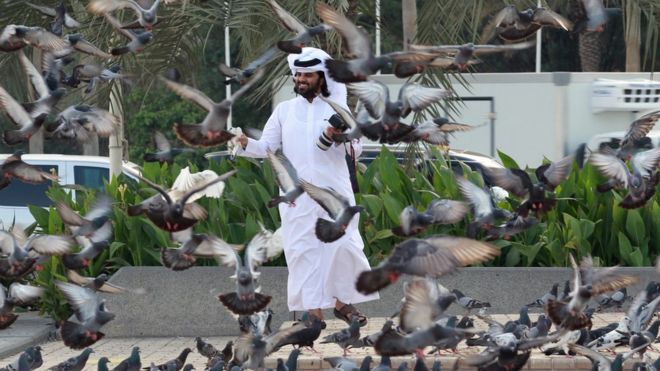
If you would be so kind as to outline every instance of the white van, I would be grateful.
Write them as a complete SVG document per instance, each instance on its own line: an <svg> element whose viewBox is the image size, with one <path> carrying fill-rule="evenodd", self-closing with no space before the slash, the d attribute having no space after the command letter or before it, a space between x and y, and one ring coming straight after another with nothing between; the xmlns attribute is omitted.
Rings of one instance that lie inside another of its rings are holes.
<svg viewBox="0 0 660 371"><path fill-rule="evenodd" d="M70 185L74 184L96 189L102 190L105 182L109 177L110 162L108 157L52 154L24 154L21 159L26 163L40 167L44 170L58 175L60 185ZM13 179L10 185L0 191L0 228L8 228L15 219L15 224L24 228L35 222L27 206L32 205L43 207L49 207L53 203L45 194L51 182L40 184L24 183L17 179ZM129 162L122 162L123 173L131 177L131 173L140 173L139 165ZM1 163L12 154L0 154L0 163Z"/></svg>

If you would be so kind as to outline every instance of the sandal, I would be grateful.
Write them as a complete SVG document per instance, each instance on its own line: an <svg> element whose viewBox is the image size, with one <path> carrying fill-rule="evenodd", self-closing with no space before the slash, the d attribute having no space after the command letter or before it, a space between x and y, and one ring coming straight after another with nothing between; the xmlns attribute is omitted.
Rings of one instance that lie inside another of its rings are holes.
<svg viewBox="0 0 660 371"><path fill-rule="evenodd" d="M364 327L368 321L366 316L364 315L356 308L351 304L346 304L339 310L334 308L334 313L335 317L342 320L350 325L354 316L359 319L358 320L360 327Z"/></svg>

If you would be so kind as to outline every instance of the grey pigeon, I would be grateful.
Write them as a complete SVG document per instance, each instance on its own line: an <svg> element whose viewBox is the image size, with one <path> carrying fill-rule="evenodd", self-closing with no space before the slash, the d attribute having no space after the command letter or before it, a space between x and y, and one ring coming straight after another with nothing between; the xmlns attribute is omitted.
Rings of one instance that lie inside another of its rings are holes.
<svg viewBox="0 0 660 371"><path fill-rule="evenodd" d="M468 226L467 235L472 238L476 237L478 230L482 229L489 230L497 219L510 219L512 215L506 210L495 207L491 194L487 191L461 176L457 176L456 180L459 190L465 199L469 202L472 207L474 215L474 220Z"/></svg>
<svg viewBox="0 0 660 371"><path fill-rule="evenodd" d="M610 295L602 295L598 300L598 307L597 311L600 311L614 307L620 310L625 302L633 297L627 296L627 289L624 287L614 292Z"/></svg>
<svg viewBox="0 0 660 371"><path fill-rule="evenodd" d="M491 307L491 304L487 302L481 301L465 295L458 289L454 289L450 291L455 295L457 299L457 303L467 310L468 312L474 309L489 308Z"/></svg>
<svg viewBox="0 0 660 371"><path fill-rule="evenodd" d="M161 261L164 266L175 271L180 271L190 268L195 265L197 257L212 258L219 256L232 256L234 253L234 248L229 244L223 240L213 235L204 233L192 233L192 227L185 230L177 233L177 239L181 242L181 246L175 249L165 248L161 248Z"/></svg>
<svg viewBox="0 0 660 371"><path fill-rule="evenodd" d="M259 69L248 82L230 96L217 103L213 101L202 92L192 87L162 78L168 88L184 99L191 101L208 112L201 124L186 124L176 123L174 129L177 135L183 142L189 145L199 147L207 147L219 145L225 143L235 135L226 130L227 122L231 108L235 101L249 90L263 75L263 70Z"/></svg>
<svg viewBox="0 0 660 371"><path fill-rule="evenodd" d="M151 42L153 38L153 34L148 31L141 32L137 34L128 30L125 30L117 19L108 13L104 13L103 15L108 23L114 28L116 32L120 34L129 40L128 44L122 47L116 47L111 50L111 54L114 56L119 56L129 53L139 53L145 48L147 44ZM102 0L98 2L104 2ZM113 2L113 0L108 2Z"/></svg>
<svg viewBox="0 0 660 371"><path fill-rule="evenodd" d="M112 210L112 200L107 194L100 194L96 199L94 203L83 217L72 209L65 203L61 201L56 203L56 209L62 220L72 231L75 236L82 236L89 237L109 221L109 216Z"/></svg>
<svg viewBox="0 0 660 371"><path fill-rule="evenodd" d="M92 234L88 237L80 236L76 237L76 241L82 246L81 250L75 253L69 253L62 255L62 262L68 269L73 270L87 268L91 264L92 260L110 245L110 239L113 237L112 232L112 223L108 220L99 228L92 232Z"/></svg>
<svg viewBox="0 0 660 371"><path fill-rule="evenodd" d="M346 356L347 350L348 348L352 347L354 343L358 342L360 338L360 325L359 320L356 315L353 319L349 327L333 333L324 337L320 344L332 343L336 344L342 348L344 352L344 356Z"/></svg>
<svg viewBox="0 0 660 371"><path fill-rule="evenodd" d="M28 140L39 130L48 114L44 113L34 119L29 112L24 109L5 89L0 86L0 110L4 111L12 122L19 127L19 130L5 130L3 137L4 142L9 145L15 145Z"/></svg>
<svg viewBox="0 0 660 371"><path fill-rule="evenodd" d="M344 16L340 14L329 6L319 1L316 5L316 10L318 15L325 24L335 29L341 36L348 51L348 57L354 58L347 61L340 61L332 59L326 60L325 64L329 74L334 80L344 83L353 82L366 81L368 76L376 73L384 67L390 64L390 58L386 56L382 56L376 57L372 50L371 42L367 34Z"/></svg>
<svg viewBox="0 0 660 371"><path fill-rule="evenodd" d="M274 198L268 202L268 207L273 207L283 202L287 203L291 206L295 206L295 201L304 191L300 181L298 178L296 170L286 156L279 149L276 153L268 152L267 157L275 173L277 183L283 194Z"/></svg>
<svg viewBox="0 0 660 371"><path fill-rule="evenodd" d="M462 132L472 130L473 126L450 121L448 118L442 117L436 117L429 121L427 121L414 125L412 130L401 139L402 142L409 143L417 141L422 141L431 144L446 146L449 146L449 136L458 131Z"/></svg>
<svg viewBox="0 0 660 371"><path fill-rule="evenodd" d="M135 346L137 347L133 347L130 356L122 361L112 371L136 371L140 370L141 366L140 351L139 347Z"/></svg>
<svg viewBox="0 0 660 371"><path fill-rule="evenodd" d="M404 241L395 247L387 259L371 270L362 272L358 277L356 285L358 291L366 294L374 292L396 282L401 274L408 274L416 276L436 278L448 273L454 272L457 268L491 259L499 255L500 250L487 243L466 238L450 236L434 235L423 239L411 238Z"/></svg>
<svg viewBox="0 0 660 371"><path fill-rule="evenodd" d="M110 371L108 364L110 363L108 358L106 357L101 357L98 361L97 367L97 371Z"/></svg>
<svg viewBox="0 0 660 371"><path fill-rule="evenodd" d="M71 50L69 45L65 40L50 32L40 27L29 27L22 25L11 24L4 27L0 35L0 51L11 52L21 49L28 45L40 49L45 52L52 53L57 57L61 57L70 54Z"/></svg>
<svg viewBox="0 0 660 371"><path fill-rule="evenodd" d="M580 7L578 16L574 26L576 32L579 31L602 32L604 29L605 24L615 17L622 15L622 10L619 8L605 8L602 0L580 0L578 3Z"/></svg>
<svg viewBox="0 0 660 371"><path fill-rule="evenodd" d="M462 220L469 210L469 206L466 202L443 199L435 199L429 205L425 211L421 213L416 210L413 206L408 206L403 209L399 216L400 222L400 226L393 228L393 233L397 235L406 236L414 235L420 233L433 224L454 224Z"/></svg>
<svg viewBox="0 0 660 371"><path fill-rule="evenodd" d="M358 371L359 369L358 365L354 362L344 357L324 357L323 360L329 363L334 370L351 371Z"/></svg>
<svg viewBox="0 0 660 371"><path fill-rule="evenodd" d="M100 137L108 137L114 134L121 126L119 118L108 111L89 105L81 104L68 107L57 116L56 121L57 125L49 125L48 130L55 137L73 140L82 143L86 143L93 139L92 133L96 133Z"/></svg>
<svg viewBox="0 0 660 371"><path fill-rule="evenodd" d="M426 46L422 45L410 45L411 49L419 52L436 53L440 56L444 56L449 55L454 57L449 65L442 67L445 69L452 69L465 70L472 60L472 58L477 56L496 53L500 53L526 49L535 45L535 41L517 43L504 45L477 45L470 43L459 45Z"/></svg>
<svg viewBox="0 0 660 371"><path fill-rule="evenodd" d="M229 78L224 82L227 84L234 82L239 83L241 86L247 83L257 70L274 60L280 53L277 47L271 46L254 60L250 62L247 66L242 69L229 67L223 63L219 64L218 68L221 74Z"/></svg>
<svg viewBox="0 0 660 371"><path fill-rule="evenodd" d="M656 122L660 117L660 110L646 114L635 120L631 123L623 138L619 144L619 148L617 151L617 156L623 160L629 160L634 153L638 151L637 144L653 129Z"/></svg>
<svg viewBox="0 0 660 371"><path fill-rule="evenodd" d="M326 211L331 219L331 221L323 218L318 218L316 222L315 231L317 238L322 241L327 243L335 241L344 235L347 227L355 215L364 209L361 205L354 206L349 204L349 199L330 188L324 188L316 186L303 180L299 180L304 191Z"/></svg>
<svg viewBox="0 0 660 371"><path fill-rule="evenodd" d="M50 368L49 370L54 371L82 371L87 363L89 356L94 351L90 348L85 348L81 354L75 357L72 357L63 362L62 362L55 366Z"/></svg>
<svg viewBox="0 0 660 371"><path fill-rule="evenodd" d="M543 27L551 27L571 31L574 25L568 20L554 11L543 7L529 8L522 11L518 11L515 5L509 5L498 12L490 23L491 27L495 27L497 35L502 39L508 41L514 41L523 40L534 34Z"/></svg>
<svg viewBox="0 0 660 371"><path fill-rule="evenodd" d="M200 337L195 337L196 347L199 353L203 356L210 359L220 354L221 354L220 351L211 344L206 342Z"/></svg>
<svg viewBox="0 0 660 371"><path fill-rule="evenodd" d="M119 286L107 282L109 278L107 274L103 273L100 274L95 277L84 277L72 270L67 271L67 277L70 281L83 287L91 289L98 292L111 293L123 293L127 292L140 293L144 293L142 289L129 289Z"/></svg>
<svg viewBox="0 0 660 371"><path fill-rule="evenodd" d="M571 253L570 258L574 273L573 289L570 300L562 302L550 300L546 305L546 313L555 325L561 328L569 330L576 330L585 327L591 327L591 321L584 312L588 303L592 296L606 292L620 289L622 287L628 286L637 282L639 278L632 276L623 274L615 267L602 268L597 270L593 268L593 261L590 255L583 258L579 267L578 267Z"/></svg>
<svg viewBox="0 0 660 371"><path fill-rule="evenodd" d="M184 348L180 353L175 359L166 362L162 364L156 366L157 369L163 371L168 370L168 371L173 369L177 371L181 370L184 366L186 362L188 355L192 352L192 348ZM144 367L143 370L150 370L150 367Z"/></svg>
<svg viewBox="0 0 660 371"><path fill-rule="evenodd" d="M55 281L55 286L62 292L74 311L78 323L66 320L61 326L61 334L65 345L73 349L82 349L91 345L103 338L105 334L100 331L102 326L114 319L115 315L107 310L105 306L105 300L98 297L95 291L72 284L59 281Z"/></svg>
<svg viewBox="0 0 660 371"><path fill-rule="evenodd" d="M295 38L279 41L277 45L279 49L287 53L300 54L304 46L312 41L314 37L331 29L328 25L322 24L312 27L308 27L301 22L295 17L284 9L274 0L268 0L268 3L271 7L283 26L288 30L296 34Z"/></svg>
<svg viewBox="0 0 660 371"><path fill-rule="evenodd" d="M193 152L193 150L189 148L176 148L172 147L169 141L162 132L158 131L154 131L154 140L156 147L157 151L153 153L145 153L143 156L143 160L147 162L158 162L162 164L166 162L171 165L174 159L174 158L180 154L188 152Z"/></svg>
<svg viewBox="0 0 660 371"><path fill-rule="evenodd" d="M221 258L221 264L235 267L235 275L231 277L236 280L236 287L235 291L219 295L218 298L232 313L240 315L250 315L264 309L270 301L272 297L260 293L258 289L257 280L260 274L257 270L258 267L268 260L268 248L271 241L269 237L269 231L263 230L254 236L247 245L243 260L237 252Z"/></svg>
<svg viewBox="0 0 660 371"><path fill-rule="evenodd" d="M4 231L0 231L0 253L9 256L2 260L7 264L7 268L0 266L0 275L9 278L17 278L26 274L33 270L39 264L42 257L61 255L70 252L73 242L69 237L58 235L47 235L33 234L28 238L23 230L17 226L13 226L11 233Z"/></svg>
<svg viewBox="0 0 660 371"><path fill-rule="evenodd" d="M638 349L633 349L625 353L618 353L613 361L600 353L591 349L575 344L571 344L570 349L590 359L592 363L592 370L601 371L623 371L623 362L635 354Z"/></svg>
<svg viewBox="0 0 660 371"><path fill-rule="evenodd" d="M69 15L66 11L64 0L63 0L54 8L46 6L33 4L27 1L26 4L43 14L54 18L53 22L51 22L51 32L58 36L62 36L63 32L63 26L70 29L75 29L81 27L81 24Z"/></svg>
<svg viewBox="0 0 660 371"><path fill-rule="evenodd" d="M49 181L58 181L58 175L44 171L39 167L28 164L22 161L23 150L19 150L14 152L11 156L7 157L1 165L0 163L0 190L1 190L8 186L13 178L15 178L23 182L34 184L41 184Z"/></svg>
<svg viewBox="0 0 660 371"><path fill-rule="evenodd" d="M9 287L9 291L0 283L0 329L5 329L15 322L19 315L12 312L15 306L23 306L31 304L38 299L44 294L45 290L44 288L20 283L18 282L13 282Z"/></svg>
<svg viewBox="0 0 660 371"><path fill-rule="evenodd" d="M92 13L98 15L104 15L110 12L124 8L129 8L133 10L138 17L136 21L127 25L120 26L123 28L135 28L140 27L150 31L152 30L154 25L158 22L157 14L157 10L161 0L155 0L151 6L147 9L143 8L140 4L133 0L93 0L87 5L87 10Z"/></svg>

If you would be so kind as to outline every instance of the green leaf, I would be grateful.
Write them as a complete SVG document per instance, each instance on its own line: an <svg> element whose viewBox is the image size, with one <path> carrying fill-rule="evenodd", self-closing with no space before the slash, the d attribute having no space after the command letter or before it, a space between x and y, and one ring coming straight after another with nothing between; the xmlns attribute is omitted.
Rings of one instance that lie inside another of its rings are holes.
<svg viewBox="0 0 660 371"><path fill-rule="evenodd" d="M391 221L395 225L399 224L399 217L401 210L402 212L403 207L400 201L393 197L391 194L381 194L386 212L389 217Z"/></svg>
<svg viewBox="0 0 660 371"><path fill-rule="evenodd" d="M394 235L391 230L392 229L385 229L378 231L372 238L371 240L374 241L388 238L394 236Z"/></svg>
<svg viewBox="0 0 660 371"><path fill-rule="evenodd" d="M646 233L643 220L638 210L629 210L626 221L626 229L628 236L630 236L635 245L640 246L644 243L642 242L646 236Z"/></svg>
<svg viewBox="0 0 660 371"><path fill-rule="evenodd" d="M28 208L30 212L38 224L43 227L48 226L49 215L49 211L41 207L33 205L28 205Z"/></svg>
<svg viewBox="0 0 660 371"><path fill-rule="evenodd" d="M369 215L374 218L379 216L383 208L383 200L376 195L365 194L361 196L361 201L360 203L365 205L367 209Z"/></svg>
<svg viewBox="0 0 660 371"><path fill-rule="evenodd" d="M505 263L507 267L513 267L517 266L520 262L521 258L520 257L520 252L515 248L511 248L508 252L506 256Z"/></svg>
<svg viewBox="0 0 660 371"><path fill-rule="evenodd" d="M633 248L630 242L626 236L622 232L618 232L619 250L620 255L623 260L628 264L632 264L631 255L633 251Z"/></svg>
<svg viewBox="0 0 660 371"><path fill-rule="evenodd" d="M639 267L644 266L644 259L643 257L640 249L636 248L631 254L629 254L630 261L632 266Z"/></svg>
<svg viewBox="0 0 660 371"><path fill-rule="evenodd" d="M497 152L499 157L501 160L503 165L507 168L520 169L520 168L516 161L512 158L506 154L498 150Z"/></svg>

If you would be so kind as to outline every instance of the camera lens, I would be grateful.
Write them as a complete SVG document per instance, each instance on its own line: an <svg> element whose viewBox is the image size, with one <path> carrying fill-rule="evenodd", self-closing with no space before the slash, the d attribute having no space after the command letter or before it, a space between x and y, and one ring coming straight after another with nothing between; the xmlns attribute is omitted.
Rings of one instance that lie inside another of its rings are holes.
<svg viewBox="0 0 660 371"><path fill-rule="evenodd" d="M333 142L333 140L326 135L325 131L324 130L318 138L316 143L318 148L324 151L327 151L331 146Z"/></svg>

